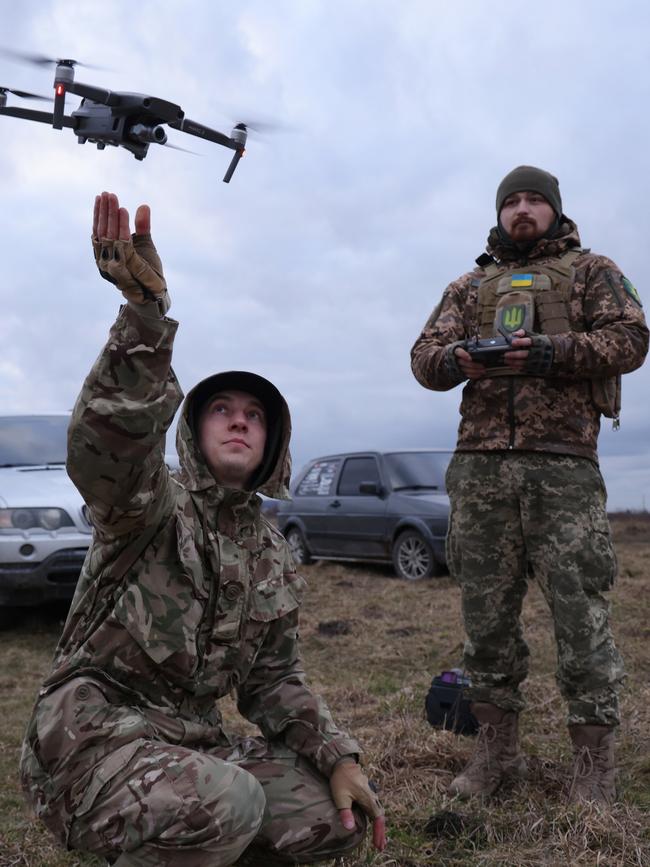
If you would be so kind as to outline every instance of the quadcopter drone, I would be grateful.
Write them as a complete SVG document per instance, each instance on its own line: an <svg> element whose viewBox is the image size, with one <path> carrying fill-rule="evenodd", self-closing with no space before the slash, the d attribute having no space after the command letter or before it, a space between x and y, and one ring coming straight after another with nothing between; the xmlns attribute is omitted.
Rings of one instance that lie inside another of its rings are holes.
<svg viewBox="0 0 650 867"><path fill-rule="evenodd" d="M235 152L222 181L228 183L245 151L248 129L246 123L237 123L229 136L186 117L181 106L159 98L143 94L111 91L75 81L75 65L83 65L72 59L55 59L0 49L1 53L40 65L55 64L53 112L37 111L7 105L7 93L24 98L49 100L48 97L6 87L0 87L0 114L50 124L55 129L72 128L80 144L88 142L95 144L101 151L108 145L125 147L138 160L144 160L151 143L176 147L167 142L166 126L221 145ZM69 115L65 114L66 92L82 97L79 107Z"/></svg>

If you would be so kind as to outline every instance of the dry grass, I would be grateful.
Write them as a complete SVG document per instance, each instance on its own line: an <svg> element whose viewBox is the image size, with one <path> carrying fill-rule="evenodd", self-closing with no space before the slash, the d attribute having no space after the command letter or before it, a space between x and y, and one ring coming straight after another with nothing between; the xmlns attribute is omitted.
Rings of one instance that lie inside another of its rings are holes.
<svg viewBox="0 0 650 867"><path fill-rule="evenodd" d="M619 803L610 811L567 809L565 799L570 763L570 749L564 721L564 707L554 682L555 653L549 616L539 590L533 586L525 603L524 622L532 654L531 673L525 690L530 706L522 718L522 743L530 759L531 777L524 783L499 792L491 802L458 804L445 796L446 785L468 756L474 741L430 728L424 717L423 702L433 674L460 663L462 632L458 591L449 578L409 585L393 579L388 569L319 564L304 569L309 585L302 618L303 652L313 688L325 695L340 724L350 729L364 745L366 768L379 787L389 821L390 845L381 856L367 847L344 867L461 867L531 867L539 865L582 867L643 867L650 862L650 659L647 648L650 635L650 521L647 516L623 515L613 520L620 563L620 579L612 597L614 627L630 674L622 700L624 720L618 735ZM0 867L90 867L99 863L94 858L61 852L24 808L15 773L22 733L38 684L48 667L63 612L51 609L28 615L0 637L0 691L4 718L0 733ZM249 730L226 701L224 710L233 730Z"/></svg>

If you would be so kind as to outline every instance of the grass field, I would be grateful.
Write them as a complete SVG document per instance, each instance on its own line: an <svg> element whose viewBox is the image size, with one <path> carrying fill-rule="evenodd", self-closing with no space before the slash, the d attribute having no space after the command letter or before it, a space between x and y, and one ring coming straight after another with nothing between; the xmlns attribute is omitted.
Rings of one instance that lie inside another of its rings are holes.
<svg viewBox="0 0 650 867"><path fill-rule="evenodd" d="M614 630L629 673L622 701L623 723L618 733L619 801L610 812L568 808L565 800L570 768L570 747L564 721L564 707L554 682L555 652L549 615L539 590L532 586L525 603L524 624L533 659L526 690L529 706L522 718L522 738L531 769L529 780L499 792L490 803L457 803L445 797L446 786L472 750L473 740L431 728L424 718L423 702L433 674L459 664L463 639L458 590L448 577L409 585L392 578L388 569L318 563L303 570L309 585L303 610L302 629L303 652L312 687L326 697L338 722L355 734L365 748L364 761L369 774L377 784L388 817L390 844L381 856L366 848L344 867L408 867L478 865L482 867L532 867L538 865L581 867L648 867L650 861L650 521L647 516L620 516L612 519L621 571L612 599ZM48 667L65 612L52 608L29 613L0 635L0 697L3 701L0 737L0 867L90 867L101 863L94 858L60 851L25 808L16 776L21 737L37 689ZM250 731L226 701L225 714L233 731ZM448 822L429 821L446 813Z"/></svg>

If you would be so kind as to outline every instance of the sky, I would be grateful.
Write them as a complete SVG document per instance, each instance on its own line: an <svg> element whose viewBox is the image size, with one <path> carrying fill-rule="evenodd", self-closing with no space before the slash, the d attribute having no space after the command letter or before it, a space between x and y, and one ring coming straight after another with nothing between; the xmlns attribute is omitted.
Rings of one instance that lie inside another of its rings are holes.
<svg viewBox="0 0 650 867"><path fill-rule="evenodd" d="M294 469L314 457L343 450L455 446L461 388L442 393L422 389L410 371L410 348L447 284L472 267L495 220L494 197L499 180L519 163L541 166L559 177L565 212L578 223L583 244L613 259L646 299L649 182L650 6L641 0L550 0L540 5L502 0L242 0L235 4L221 0L83 0L0 0L0 46L55 57L71 57L101 69L76 68L76 80L113 90L150 94L180 104L188 117L228 133L235 122L277 121L276 133L250 137L246 154L229 186L221 182L232 152L171 130L169 142L198 152L193 155L153 145L141 163L124 149L78 145L72 131L0 116L0 159L4 213L0 265L0 412L70 409L117 313L121 295L97 274L90 243L93 196L103 190L115 191L132 215L141 201L151 204L153 233L174 304L169 314L180 322L173 363L184 390L217 370L248 369L269 377L287 397L292 411ZM620 431L604 419L598 447L611 510L650 508L650 364L624 377ZM24 65L0 56L0 85L51 95L54 67ZM12 104L40 108L39 104L10 98ZM78 98L68 96L67 111L77 108Z"/></svg>

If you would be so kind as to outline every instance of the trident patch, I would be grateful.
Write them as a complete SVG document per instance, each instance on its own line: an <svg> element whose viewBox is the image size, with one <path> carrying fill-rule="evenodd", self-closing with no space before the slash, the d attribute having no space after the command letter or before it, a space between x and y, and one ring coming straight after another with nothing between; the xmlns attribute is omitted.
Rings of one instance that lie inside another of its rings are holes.
<svg viewBox="0 0 650 867"><path fill-rule="evenodd" d="M504 331L513 332L522 327L526 316L526 305L522 304L511 304L502 307L500 312L501 325Z"/></svg>

